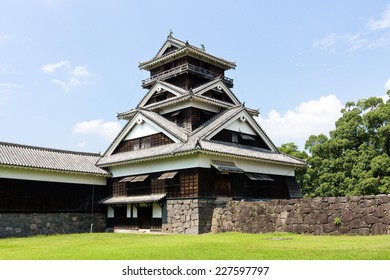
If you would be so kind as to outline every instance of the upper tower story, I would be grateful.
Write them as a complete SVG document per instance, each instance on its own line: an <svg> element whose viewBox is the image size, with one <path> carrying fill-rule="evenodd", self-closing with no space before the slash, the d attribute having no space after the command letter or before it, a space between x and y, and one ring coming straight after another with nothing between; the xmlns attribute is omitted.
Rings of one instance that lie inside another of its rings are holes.
<svg viewBox="0 0 390 280"><path fill-rule="evenodd" d="M145 70L150 71L150 77L142 81L142 87L149 89L158 81L164 81L179 87L185 90L190 90L215 79L220 78L229 88L233 88L233 79L229 78L225 76L225 71L236 67L236 63L212 55L206 52L204 46L199 48L177 39L169 34L166 41L160 49L155 57L139 64L139 68Z"/></svg>

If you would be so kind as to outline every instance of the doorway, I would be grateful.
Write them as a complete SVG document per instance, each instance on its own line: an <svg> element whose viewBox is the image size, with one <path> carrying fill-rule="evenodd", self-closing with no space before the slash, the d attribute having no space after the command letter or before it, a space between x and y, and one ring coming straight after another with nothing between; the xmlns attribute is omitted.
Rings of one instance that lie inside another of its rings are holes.
<svg viewBox="0 0 390 280"><path fill-rule="evenodd" d="M152 205L150 204L140 204L138 208L138 219L139 229L149 229L151 228L152 212Z"/></svg>
<svg viewBox="0 0 390 280"><path fill-rule="evenodd" d="M215 180L215 186L216 196L223 196L230 197L231 195L230 177L229 174L217 174Z"/></svg>

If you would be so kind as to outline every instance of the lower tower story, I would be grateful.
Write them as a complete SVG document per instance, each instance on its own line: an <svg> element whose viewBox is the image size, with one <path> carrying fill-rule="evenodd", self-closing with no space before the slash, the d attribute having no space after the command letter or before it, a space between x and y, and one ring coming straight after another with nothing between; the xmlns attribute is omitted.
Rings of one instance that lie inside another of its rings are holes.
<svg viewBox="0 0 390 280"><path fill-rule="evenodd" d="M217 207L223 206L229 200L265 200L297 197L295 191L298 186L294 177L268 174L237 172L230 164L229 171L216 168L195 168L135 175L110 179L109 186L112 191L112 196L101 201L107 208L107 228L114 231L128 230L186 234L199 234L211 232L213 210Z"/></svg>

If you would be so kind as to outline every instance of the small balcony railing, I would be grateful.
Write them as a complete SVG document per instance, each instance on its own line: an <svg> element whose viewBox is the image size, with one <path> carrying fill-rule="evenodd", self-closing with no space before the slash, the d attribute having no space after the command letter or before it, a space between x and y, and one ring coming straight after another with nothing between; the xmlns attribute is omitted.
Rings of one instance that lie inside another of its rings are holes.
<svg viewBox="0 0 390 280"><path fill-rule="evenodd" d="M227 86L232 87L233 85L233 79L222 76L219 74L191 64L184 64L182 65L181 65L165 71L152 76L146 79L142 80L142 87L146 88L158 80L165 80L177 75L179 75L185 73L194 73L202 76L211 80L217 78L217 77L221 77L227 85Z"/></svg>

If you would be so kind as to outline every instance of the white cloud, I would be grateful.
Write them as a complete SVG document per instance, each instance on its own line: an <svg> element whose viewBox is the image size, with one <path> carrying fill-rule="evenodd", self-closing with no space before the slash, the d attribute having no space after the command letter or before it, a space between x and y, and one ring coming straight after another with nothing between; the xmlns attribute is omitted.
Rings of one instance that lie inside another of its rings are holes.
<svg viewBox="0 0 390 280"><path fill-rule="evenodd" d="M42 71L48 74L52 74L56 73L56 74L61 77L57 78L51 79L51 82L61 86L64 91L68 92L75 87L83 86L86 82L86 79L91 75L86 66L77 66L73 68L70 62L66 60L61 60L60 62L47 64L41 67ZM61 73L57 73L61 70Z"/></svg>
<svg viewBox="0 0 390 280"><path fill-rule="evenodd" d="M382 18L378 20L370 20L367 25L367 27L371 30L377 30L386 29L390 28L390 5L388 5L382 15Z"/></svg>
<svg viewBox="0 0 390 280"><path fill-rule="evenodd" d="M292 110L289 110L283 114L273 109L266 117L259 116L258 121L260 125L274 142L277 146L289 142L295 142L302 150L307 139L313 134L317 135L322 133L326 134L335 128L335 121L342 116L341 115L340 111L343 107L339 99L334 95L330 95L324 96L317 100L311 100L300 104Z"/></svg>
<svg viewBox="0 0 390 280"><path fill-rule="evenodd" d="M72 130L73 130L74 133L79 134L91 134L96 135L102 137L107 140L113 140L117 134L118 134L121 129L121 125L117 122L105 122L100 119L96 119L98 120L84 121L76 123Z"/></svg>
<svg viewBox="0 0 390 280"><path fill-rule="evenodd" d="M385 84L385 86L386 90L390 90L390 77Z"/></svg>
<svg viewBox="0 0 390 280"><path fill-rule="evenodd" d="M41 67L42 71L46 73L53 73L57 71L57 70L61 68L66 68L67 70L70 66L70 65L69 61L65 60L62 60L56 63L53 63L47 64Z"/></svg>
<svg viewBox="0 0 390 280"><path fill-rule="evenodd" d="M87 68L87 66L78 66L76 67L75 67L71 73L71 75L72 75L76 77L86 77L90 76L90 74Z"/></svg>
<svg viewBox="0 0 390 280"><path fill-rule="evenodd" d="M313 45L314 47L322 49L334 50L336 47L340 47L344 48L348 51L353 51L365 49L374 49L385 48L390 46L390 33L386 30L390 28L390 4L383 13L382 18L378 20L371 20L367 22L366 26L359 31L354 33L347 33L343 34L333 33L328 34L321 39L314 42Z"/></svg>

